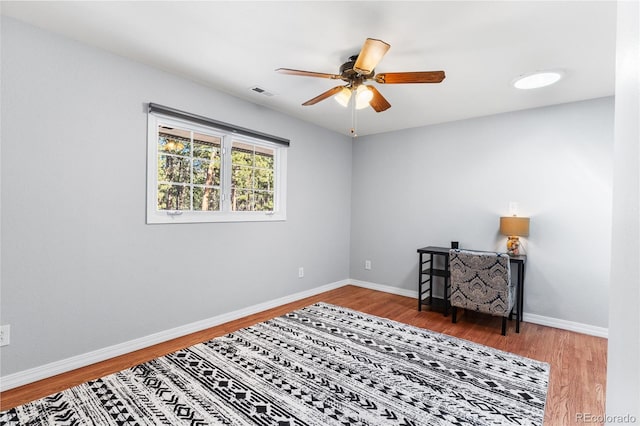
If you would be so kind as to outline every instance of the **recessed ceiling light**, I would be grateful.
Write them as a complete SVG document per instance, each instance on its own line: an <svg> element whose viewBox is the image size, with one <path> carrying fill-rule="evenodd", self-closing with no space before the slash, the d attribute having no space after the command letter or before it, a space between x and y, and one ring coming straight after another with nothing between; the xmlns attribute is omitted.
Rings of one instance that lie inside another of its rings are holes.
<svg viewBox="0 0 640 426"><path fill-rule="evenodd" d="M513 81L513 86L518 89L532 89L539 88L551 85L559 81L563 77L563 73L560 71L545 71L541 72L536 72L527 74L520 76Z"/></svg>

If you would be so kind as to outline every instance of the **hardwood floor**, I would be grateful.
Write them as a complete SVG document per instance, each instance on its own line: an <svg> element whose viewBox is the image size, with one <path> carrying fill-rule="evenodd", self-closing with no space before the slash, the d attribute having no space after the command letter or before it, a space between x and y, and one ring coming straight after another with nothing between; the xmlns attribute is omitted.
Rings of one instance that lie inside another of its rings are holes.
<svg viewBox="0 0 640 426"><path fill-rule="evenodd" d="M593 416L605 416L605 392L607 339L526 323L521 324L521 334L515 334L515 321L510 322L506 337L500 335L500 318L474 314L461 314L457 324L451 324L451 317L445 317L440 313L427 311L417 312L416 299L389 294L353 286L346 286L337 289L230 322L196 333L24 386L0 393L0 409L4 410L48 395L95 378L101 377L175 351L320 301L335 304L465 339L495 348L550 363L551 367L549 388L545 416L545 425L552 426L578 424L577 415L587 413Z"/></svg>

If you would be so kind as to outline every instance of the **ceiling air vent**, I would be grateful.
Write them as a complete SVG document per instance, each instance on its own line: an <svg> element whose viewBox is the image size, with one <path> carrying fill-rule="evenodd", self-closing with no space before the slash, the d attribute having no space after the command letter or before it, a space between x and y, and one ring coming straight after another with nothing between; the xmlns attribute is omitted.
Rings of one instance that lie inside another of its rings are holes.
<svg viewBox="0 0 640 426"><path fill-rule="evenodd" d="M251 90L259 94L270 97L274 96L274 94L270 92L265 89L258 86L254 86L249 90Z"/></svg>

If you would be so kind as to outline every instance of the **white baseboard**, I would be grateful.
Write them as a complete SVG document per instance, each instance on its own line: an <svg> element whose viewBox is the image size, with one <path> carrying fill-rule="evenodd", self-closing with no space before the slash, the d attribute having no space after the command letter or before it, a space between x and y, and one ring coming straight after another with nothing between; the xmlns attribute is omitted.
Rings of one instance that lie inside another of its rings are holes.
<svg viewBox="0 0 640 426"><path fill-rule="evenodd" d="M352 279L347 281L353 285L361 287L379 291L408 297L417 298L418 291L416 290L403 289L387 285L375 283Z"/></svg>
<svg viewBox="0 0 640 426"><path fill-rule="evenodd" d="M0 391L4 391L86 366L167 341L222 324L237 319L289 303L349 284L349 280L343 280L315 288L237 310L210 318L167 330L119 344L100 349L43 365L26 370L0 377Z"/></svg>
<svg viewBox="0 0 640 426"><path fill-rule="evenodd" d="M524 312L523 317L523 321L555 328L606 338L608 337L608 329L606 328L549 317ZM386 285L352 279L348 281L354 285L374 290L415 298L417 299L417 290L402 289Z"/></svg>
<svg viewBox="0 0 640 426"><path fill-rule="evenodd" d="M244 308L210 318L167 330L119 344L100 349L43 365L19 372L0 377L0 391L4 391L96 363L173 339L273 308L350 284L361 287L384 292L413 298L417 298L417 291L364 281L352 279L347 279ZM523 321L606 338L609 329L554 318L525 313Z"/></svg>
<svg viewBox="0 0 640 426"><path fill-rule="evenodd" d="M580 333L599 337L608 338L608 328L601 327L560 319L533 314L529 314L524 311L523 321L532 323Z"/></svg>

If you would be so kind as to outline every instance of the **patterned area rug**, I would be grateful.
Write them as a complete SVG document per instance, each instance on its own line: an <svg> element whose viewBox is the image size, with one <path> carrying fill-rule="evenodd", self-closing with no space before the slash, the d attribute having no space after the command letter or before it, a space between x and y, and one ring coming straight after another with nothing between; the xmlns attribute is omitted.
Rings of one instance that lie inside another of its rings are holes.
<svg viewBox="0 0 640 426"><path fill-rule="evenodd" d="M463 340L329 304L320 303L191 347L106 377L101 378L1 413L1 425L297 425L542 425L550 365Z"/></svg>

